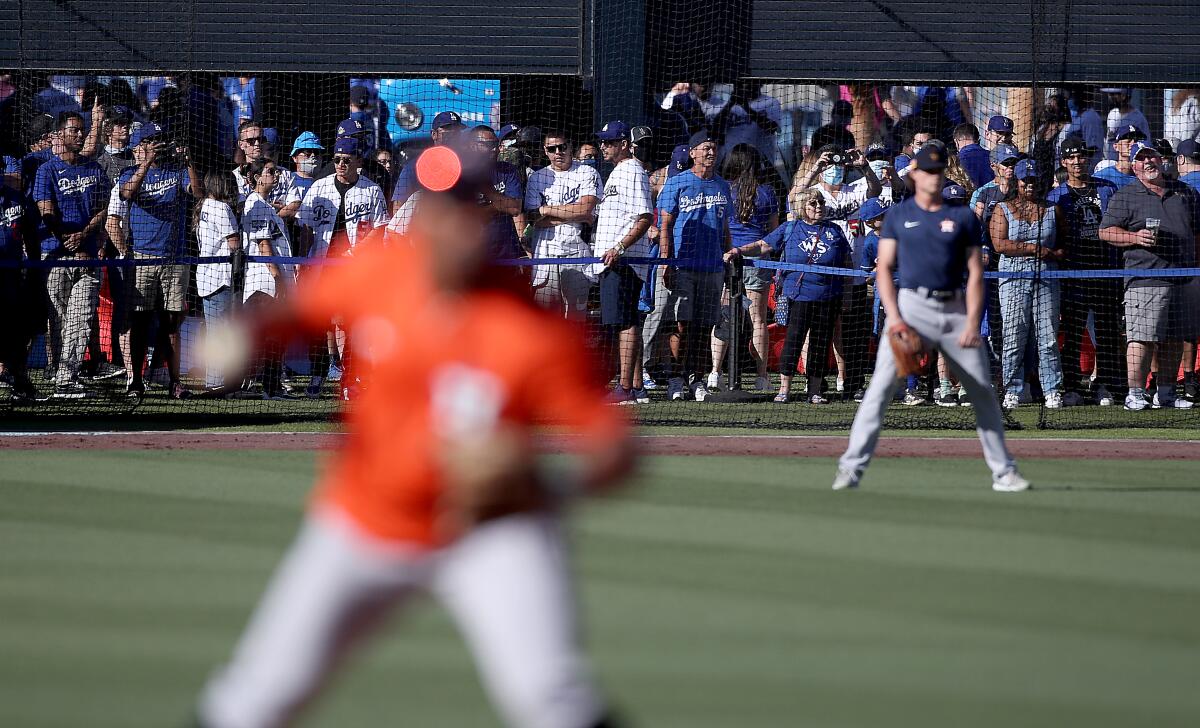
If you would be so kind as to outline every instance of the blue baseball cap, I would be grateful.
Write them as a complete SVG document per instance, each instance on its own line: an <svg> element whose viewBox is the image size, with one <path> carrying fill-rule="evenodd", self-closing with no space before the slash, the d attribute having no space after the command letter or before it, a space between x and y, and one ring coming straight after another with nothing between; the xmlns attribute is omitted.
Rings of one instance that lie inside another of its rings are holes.
<svg viewBox="0 0 1200 728"><path fill-rule="evenodd" d="M336 140L334 146L333 150L335 154L348 154L356 156L360 156L359 144L357 140L351 137L343 137Z"/></svg>
<svg viewBox="0 0 1200 728"><path fill-rule="evenodd" d="M1121 128L1115 136L1115 140L1120 141L1128 139L1137 140L1143 140L1147 138L1144 132L1135 125L1129 124Z"/></svg>
<svg viewBox="0 0 1200 728"><path fill-rule="evenodd" d="M295 140L289 156L294 156L299 152L305 150L312 150L323 151L324 149L315 133L310 131L304 131Z"/></svg>
<svg viewBox="0 0 1200 728"><path fill-rule="evenodd" d="M520 125L512 123L509 123L502 126L497 132L497 136L498 140L503 141L507 137L514 134L521 129Z"/></svg>
<svg viewBox="0 0 1200 728"><path fill-rule="evenodd" d="M667 170L668 178L687 170L691 166L690 151L688 145L680 144L674 148Z"/></svg>
<svg viewBox="0 0 1200 728"><path fill-rule="evenodd" d="M880 217L885 213L887 208L880 199L879 197L873 197L864 201L857 212L857 217L861 220L868 221Z"/></svg>
<svg viewBox="0 0 1200 728"><path fill-rule="evenodd" d="M1029 158L1020 160L1015 166L1014 171L1014 177L1018 180L1024 180L1039 177L1040 173L1034 160Z"/></svg>
<svg viewBox="0 0 1200 728"><path fill-rule="evenodd" d="M131 139L131 146L136 146L147 140L158 136L163 133L163 129L159 124L152 122L148 122L141 125L133 135Z"/></svg>
<svg viewBox="0 0 1200 728"><path fill-rule="evenodd" d="M349 118L339 123L336 133L336 138L349 137L354 136L361 133L369 131L361 121L353 118Z"/></svg>
<svg viewBox="0 0 1200 728"><path fill-rule="evenodd" d="M987 130L1003 133L1011 134L1014 130L1014 123L1012 119L1008 117L1000 115L995 115L990 118L987 125Z"/></svg>
<svg viewBox="0 0 1200 728"><path fill-rule="evenodd" d="M944 201L951 203L965 203L967 196L966 190L962 185L955 183L951 183L944 186L942 190L942 197Z"/></svg>
<svg viewBox="0 0 1200 728"><path fill-rule="evenodd" d="M1187 157L1200 162L1200 144L1193 139L1181 141L1176 150L1176 155Z"/></svg>
<svg viewBox="0 0 1200 728"><path fill-rule="evenodd" d="M1152 145L1140 141L1136 141L1131 145L1129 159L1132 160L1137 159L1140 154L1147 151L1155 156L1162 157L1161 153Z"/></svg>
<svg viewBox="0 0 1200 728"><path fill-rule="evenodd" d="M464 127L461 117L457 112L451 111L442 111L435 115L431 125L433 129L439 129L449 127Z"/></svg>
<svg viewBox="0 0 1200 728"><path fill-rule="evenodd" d="M709 134L707 130L701 129L690 136L687 146L689 150L711 141L715 141Z"/></svg>
<svg viewBox="0 0 1200 728"><path fill-rule="evenodd" d="M1018 149L1012 145L1000 144L995 147L991 152L991 162L994 164L1004 164L1013 160L1019 160L1022 156Z"/></svg>
<svg viewBox="0 0 1200 728"><path fill-rule="evenodd" d="M630 127L624 122L619 120L606 123L602 129L596 133L596 137L600 140L605 141L615 141L629 138Z"/></svg>

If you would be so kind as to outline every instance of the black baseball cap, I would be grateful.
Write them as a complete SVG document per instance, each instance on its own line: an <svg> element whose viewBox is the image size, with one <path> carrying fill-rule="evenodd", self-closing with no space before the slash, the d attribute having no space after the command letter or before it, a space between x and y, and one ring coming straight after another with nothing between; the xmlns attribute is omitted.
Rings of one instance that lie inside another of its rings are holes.
<svg viewBox="0 0 1200 728"><path fill-rule="evenodd" d="M694 149L703 144L712 141L716 141L709 134L707 130L702 130L695 132L689 139L688 146L689 150Z"/></svg>
<svg viewBox="0 0 1200 728"><path fill-rule="evenodd" d="M942 172L946 168L947 162L947 157L945 149L935 145L927 144L918 151L914 158L918 169L927 172Z"/></svg>
<svg viewBox="0 0 1200 728"><path fill-rule="evenodd" d="M1178 146L1175 153L1180 156L1186 157L1195 161L1200 161L1200 144L1194 140L1189 139L1181 142Z"/></svg>
<svg viewBox="0 0 1200 728"><path fill-rule="evenodd" d="M1088 146L1082 137L1073 134L1066 137L1062 142L1059 149L1061 158L1079 154L1090 156L1096 153L1096 149Z"/></svg>

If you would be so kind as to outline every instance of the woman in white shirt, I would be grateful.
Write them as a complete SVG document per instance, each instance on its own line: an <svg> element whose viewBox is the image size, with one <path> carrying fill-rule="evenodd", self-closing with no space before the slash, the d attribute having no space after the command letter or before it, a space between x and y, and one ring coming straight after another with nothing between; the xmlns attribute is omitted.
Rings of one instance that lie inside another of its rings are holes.
<svg viewBox="0 0 1200 728"><path fill-rule="evenodd" d="M1200 89L1194 88L1175 89L1167 106L1164 121L1165 137L1171 140L1174 145L1187 140L1200 140Z"/></svg>
<svg viewBox="0 0 1200 728"><path fill-rule="evenodd" d="M242 246L239 223L234 210L238 197L237 181L228 170L214 170L207 173L204 180L205 199L195 210L195 227L200 257L227 257ZM229 314L233 298L231 263L199 264L196 269L197 292L200 298L206 325L211 326ZM211 389L224 387L222 372L211 369L206 372L206 386Z"/></svg>
<svg viewBox="0 0 1200 728"><path fill-rule="evenodd" d="M272 160L260 159L243 167L243 175L253 190L245 200L242 217L242 229L244 236L244 250L248 256L291 257L292 251L283 221L267 198L278 180L278 167ZM295 265L270 262L247 262L243 301L246 309L251 312L270 305L272 299L285 297L295 283ZM263 342L261 375L265 399L288 399L282 387L283 342L276 338L269 338Z"/></svg>

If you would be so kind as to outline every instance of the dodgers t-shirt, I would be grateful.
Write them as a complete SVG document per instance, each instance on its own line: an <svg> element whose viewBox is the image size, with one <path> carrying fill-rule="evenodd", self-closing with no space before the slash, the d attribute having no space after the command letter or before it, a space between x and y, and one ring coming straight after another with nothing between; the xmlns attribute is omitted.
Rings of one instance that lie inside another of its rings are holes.
<svg viewBox="0 0 1200 728"><path fill-rule="evenodd" d="M786 222L763 239L773 251L780 254L780 262L835 267L848 267L851 256L850 246L839 226L829 222L808 223L800 220ZM843 286L843 276L803 271L783 271L783 294L789 299L799 301L829 301L841 295Z"/></svg>
<svg viewBox="0 0 1200 728"><path fill-rule="evenodd" d="M740 208L736 190L731 189L732 216L729 223L729 227L733 246L740 246L762 240L767 233L766 227L772 216L778 214L779 208L777 197L772 187L764 184L756 188L753 210L748 220L741 220L738 212Z"/></svg>
<svg viewBox="0 0 1200 728"><path fill-rule="evenodd" d="M0 260L20 261L25 257L24 244L25 236L31 233L35 228L38 217L36 209L24 193L13 190L5 185L0 185Z"/></svg>
<svg viewBox="0 0 1200 728"><path fill-rule="evenodd" d="M485 230L489 255L492 260L520 258L523 253L513 217L509 215L495 214L490 219ZM524 186L519 173L514 166L506 162L497 162L493 170L493 188L499 195L520 200L524 198ZM480 204L488 204L481 194Z"/></svg>
<svg viewBox="0 0 1200 728"><path fill-rule="evenodd" d="M149 167L137 193L130 201L129 219L131 248L138 253L160 257L175 257L184 252L190 194L191 177L188 169L177 167ZM138 169L132 167L122 171L117 184L122 186L129 182Z"/></svg>
<svg viewBox="0 0 1200 728"><path fill-rule="evenodd" d="M78 164L69 164L60 157L54 155L50 160L40 166L35 179L32 196L35 202L50 201L54 202L61 232L67 234L82 231L100 209L106 209L111 186L109 179L97 162L80 157ZM52 236L43 240L41 246L43 253L58 255L64 255L70 252L61 246L59 241ZM91 254L95 254L101 232L99 228L85 240L79 250Z"/></svg>
<svg viewBox="0 0 1200 728"><path fill-rule="evenodd" d="M888 208L879 237L897 240L897 264L901 287L912 289L922 287L939 290L960 290L966 273L967 255L969 250L980 246L980 222L968 207L943 205L935 211L926 211L918 205L915 198L910 198Z"/></svg>
<svg viewBox="0 0 1200 728"><path fill-rule="evenodd" d="M723 256L727 225L732 216L732 193L727 181L718 176L703 180L690 169L668 179L658 198L659 212L674 215L672 231L674 249L671 255L684 262L679 267L712 272L724 270Z"/></svg>

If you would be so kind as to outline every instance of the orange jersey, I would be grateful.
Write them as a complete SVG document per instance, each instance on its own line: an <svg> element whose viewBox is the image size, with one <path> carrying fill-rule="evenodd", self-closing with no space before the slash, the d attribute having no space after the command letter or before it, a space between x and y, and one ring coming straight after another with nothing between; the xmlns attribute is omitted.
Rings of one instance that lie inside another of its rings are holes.
<svg viewBox="0 0 1200 728"><path fill-rule="evenodd" d="M592 438L620 437L627 426L619 411L605 404L580 332L572 325L501 291L477 291L453 298L434 291L420 247L402 243L356 250L352 262L326 268L310 287L296 292L295 303L306 323L319 330L336 314L343 317L354 353L354 367L365 383L349 412L347 441L336 453L314 496L314 506L336 505L368 532L381 538L432 546L439 544L433 527L443 487L438 456L442 448L456 437L483 432L499 423L521 426L532 435L533 426L556 422Z"/></svg>

